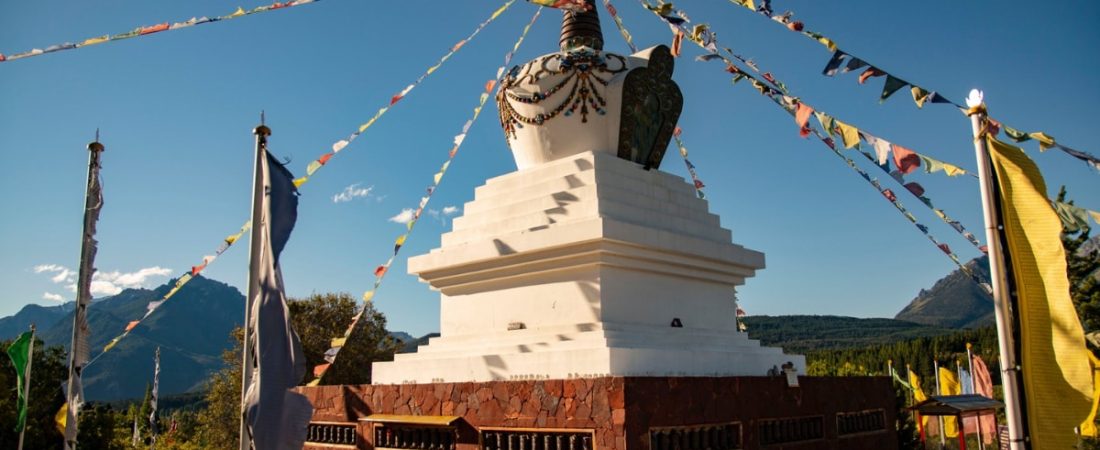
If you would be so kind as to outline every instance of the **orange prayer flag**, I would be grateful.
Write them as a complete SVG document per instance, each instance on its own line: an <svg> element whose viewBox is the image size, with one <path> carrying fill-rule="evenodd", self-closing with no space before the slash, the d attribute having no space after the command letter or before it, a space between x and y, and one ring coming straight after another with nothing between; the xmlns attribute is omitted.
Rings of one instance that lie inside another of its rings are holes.
<svg viewBox="0 0 1100 450"><path fill-rule="evenodd" d="M920 165L920 158L918 154L897 144L893 144L893 156L895 164L900 172L903 174L908 174L917 169Z"/></svg>

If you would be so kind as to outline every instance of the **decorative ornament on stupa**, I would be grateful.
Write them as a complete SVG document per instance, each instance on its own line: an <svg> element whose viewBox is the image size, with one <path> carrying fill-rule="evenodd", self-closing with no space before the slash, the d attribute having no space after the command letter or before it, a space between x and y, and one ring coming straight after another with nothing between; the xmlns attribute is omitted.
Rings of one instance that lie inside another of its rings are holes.
<svg viewBox="0 0 1100 450"><path fill-rule="evenodd" d="M502 128L520 170L588 151L605 152L641 164L647 169L659 167L682 109L683 97L672 77L674 61L667 46L661 45L627 56L604 52L599 16L592 0L588 0L589 7L586 12L563 11L560 51L539 57L522 66L514 66L502 82L497 98Z"/></svg>

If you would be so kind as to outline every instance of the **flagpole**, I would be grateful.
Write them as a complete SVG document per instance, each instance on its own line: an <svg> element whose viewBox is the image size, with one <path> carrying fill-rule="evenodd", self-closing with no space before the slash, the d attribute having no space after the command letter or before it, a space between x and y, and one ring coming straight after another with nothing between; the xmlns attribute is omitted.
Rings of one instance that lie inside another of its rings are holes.
<svg viewBox="0 0 1100 450"><path fill-rule="evenodd" d="M250 234L250 255L248 285L248 293L246 299L244 331L244 339L242 347L242 382L241 389L240 416L241 420L239 445L240 450L250 450L251 446L245 414L245 395L252 378L253 355L251 345L252 331L251 326L254 297L259 293L258 271L252 268L261 261L262 244L261 235L266 226L263 208L264 184L266 168L266 153L267 137L271 135L271 130L264 125L263 115L261 112L261 124L252 131L256 137L254 172L254 184L251 216L252 230Z"/></svg>
<svg viewBox="0 0 1100 450"><path fill-rule="evenodd" d="M934 360L934 378L935 382L936 392L938 396L942 396L942 393L939 376L939 367L938 360ZM937 416L939 420L940 429L939 431L941 443L941 448L946 448L945 423L943 416Z"/></svg>
<svg viewBox="0 0 1100 450"><path fill-rule="evenodd" d="M23 388L24 408L29 409L29 396L30 388L31 372L33 360L34 343L36 328L33 322L30 326L31 337L29 343L27 364L24 375ZM24 435L26 427L25 423L20 431L17 450L23 450Z"/></svg>
<svg viewBox="0 0 1100 450"><path fill-rule="evenodd" d="M967 102L968 109L967 113L971 120L980 184L994 303L995 322L997 327L1000 362L1006 418L1009 434L1009 449L1014 450L1025 450L1024 422L1019 381L1017 375L1019 371L1015 348L1012 313L1008 289L1008 281L1000 233L1003 227L1000 223L991 163L985 141L982 137L982 129L986 114L986 110L981 91L975 89L970 92Z"/></svg>
<svg viewBox="0 0 1100 450"><path fill-rule="evenodd" d="M86 350L85 333L87 327L86 310L91 301L90 284L95 269L93 265L96 252L96 243L94 236L102 200L101 187L99 181L100 157L105 148L98 140L98 130L96 141L88 144L89 160L81 241L81 252L78 270L77 295L74 316L73 334L70 347L68 388L66 392L66 402L68 409L66 415L66 428L63 439L63 449L75 449L78 424L79 403L83 402L81 374L87 355L80 355Z"/></svg>

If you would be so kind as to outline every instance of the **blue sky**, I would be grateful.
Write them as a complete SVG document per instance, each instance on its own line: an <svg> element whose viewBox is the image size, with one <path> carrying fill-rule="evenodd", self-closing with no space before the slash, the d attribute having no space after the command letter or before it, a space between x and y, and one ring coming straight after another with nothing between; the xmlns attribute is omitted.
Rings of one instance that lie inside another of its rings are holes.
<svg viewBox="0 0 1100 450"><path fill-rule="evenodd" d="M99 127L106 149L103 172L106 202L99 228L100 291L161 284L198 262L248 218L253 128L262 109L273 132L270 147L301 175L307 163L358 127L502 3L498 1L403 0L396 2L325 0L311 5L0 64L0 146L8 164L0 181L0 316L12 314L27 303L56 304L51 298L72 299L63 269L77 266L87 145ZM680 124L712 207L738 243L766 253L768 267L739 291L742 304L751 314L825 314L890 317L954 266L868 185L818 142L800 139L792 119L746 84L733 86L717 64L692 61L698 50L687 45L674 74L686 97ZM840 47L897 75L962 101L971 87L984 89L992 115L1015 128L1047 132L1071 147L1098 154L1100 147L1093 137L1100 49L1100 3L1005 0L901 2L774 0L775 11L792 10L808 29L830 36ZM290 296L342 290L358 296L372 284L374 267L385 261L404 226L388 220L417 203L481 92L536 7L520 1L303 186L299 223L281 261ZM949 107L934 104L918 111L904 90L880 106L881 77L859 86L854 73L827 79L819 74L830 55L821 45L722 0L676 1L695 22L709 23L723 43L775 75L807 103L893 142L972 170L975 166L968 119ZM485 179L515 170L491 104L473 129L429 207L440 214L421 220L374 301L395 329L420 334L438 329L438 295L406 273L404 258L434 249L451 222L444 207L461 207ZM169 21L228 14L241 5L247 10L263 2L109 0L105 2L45 1L0 3L0 52L8 54ZM1031 142L1024 147L1042 168L1053 193L1064 183L1081 206L1100 211L1100 175L1057 150L1041 154ZM984 239L976 180L915 173L931 199ZM632 0L617 0L616 5L640 48L670 42L669 29ZM520 63L556 49L560 14L548 9L513 62ZM241 287L246 276L247 250L239 245L211 265L205 275ZM899 197L940 238L968 260L979 253L912 198ZM607 50L626 53L626 46L601 8ZM686 177L681 158L670 149L662 169ZM337 203L333 198L350 187L370 193Z"/></svg>

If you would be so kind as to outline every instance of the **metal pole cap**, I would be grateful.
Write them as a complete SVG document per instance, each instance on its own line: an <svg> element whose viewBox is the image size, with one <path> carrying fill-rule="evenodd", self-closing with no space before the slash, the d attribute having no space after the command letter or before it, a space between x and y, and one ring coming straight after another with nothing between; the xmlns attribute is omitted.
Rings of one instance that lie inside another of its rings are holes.
<svg viewBox="0 0 1100 450"><path fill-rule="evenodd" d="M255 128L253 132L255 135L264 136L270 136L271 134L271 129L266 126L261 124Z"/></svg>
<svg viewBox="0 0 1100 450"><path fill-rule="evenodd" d="M92 142L87 145L87 149L90 151L97 152L102 152L106 149L105 148L101 143L97 142Z"/></svg>

